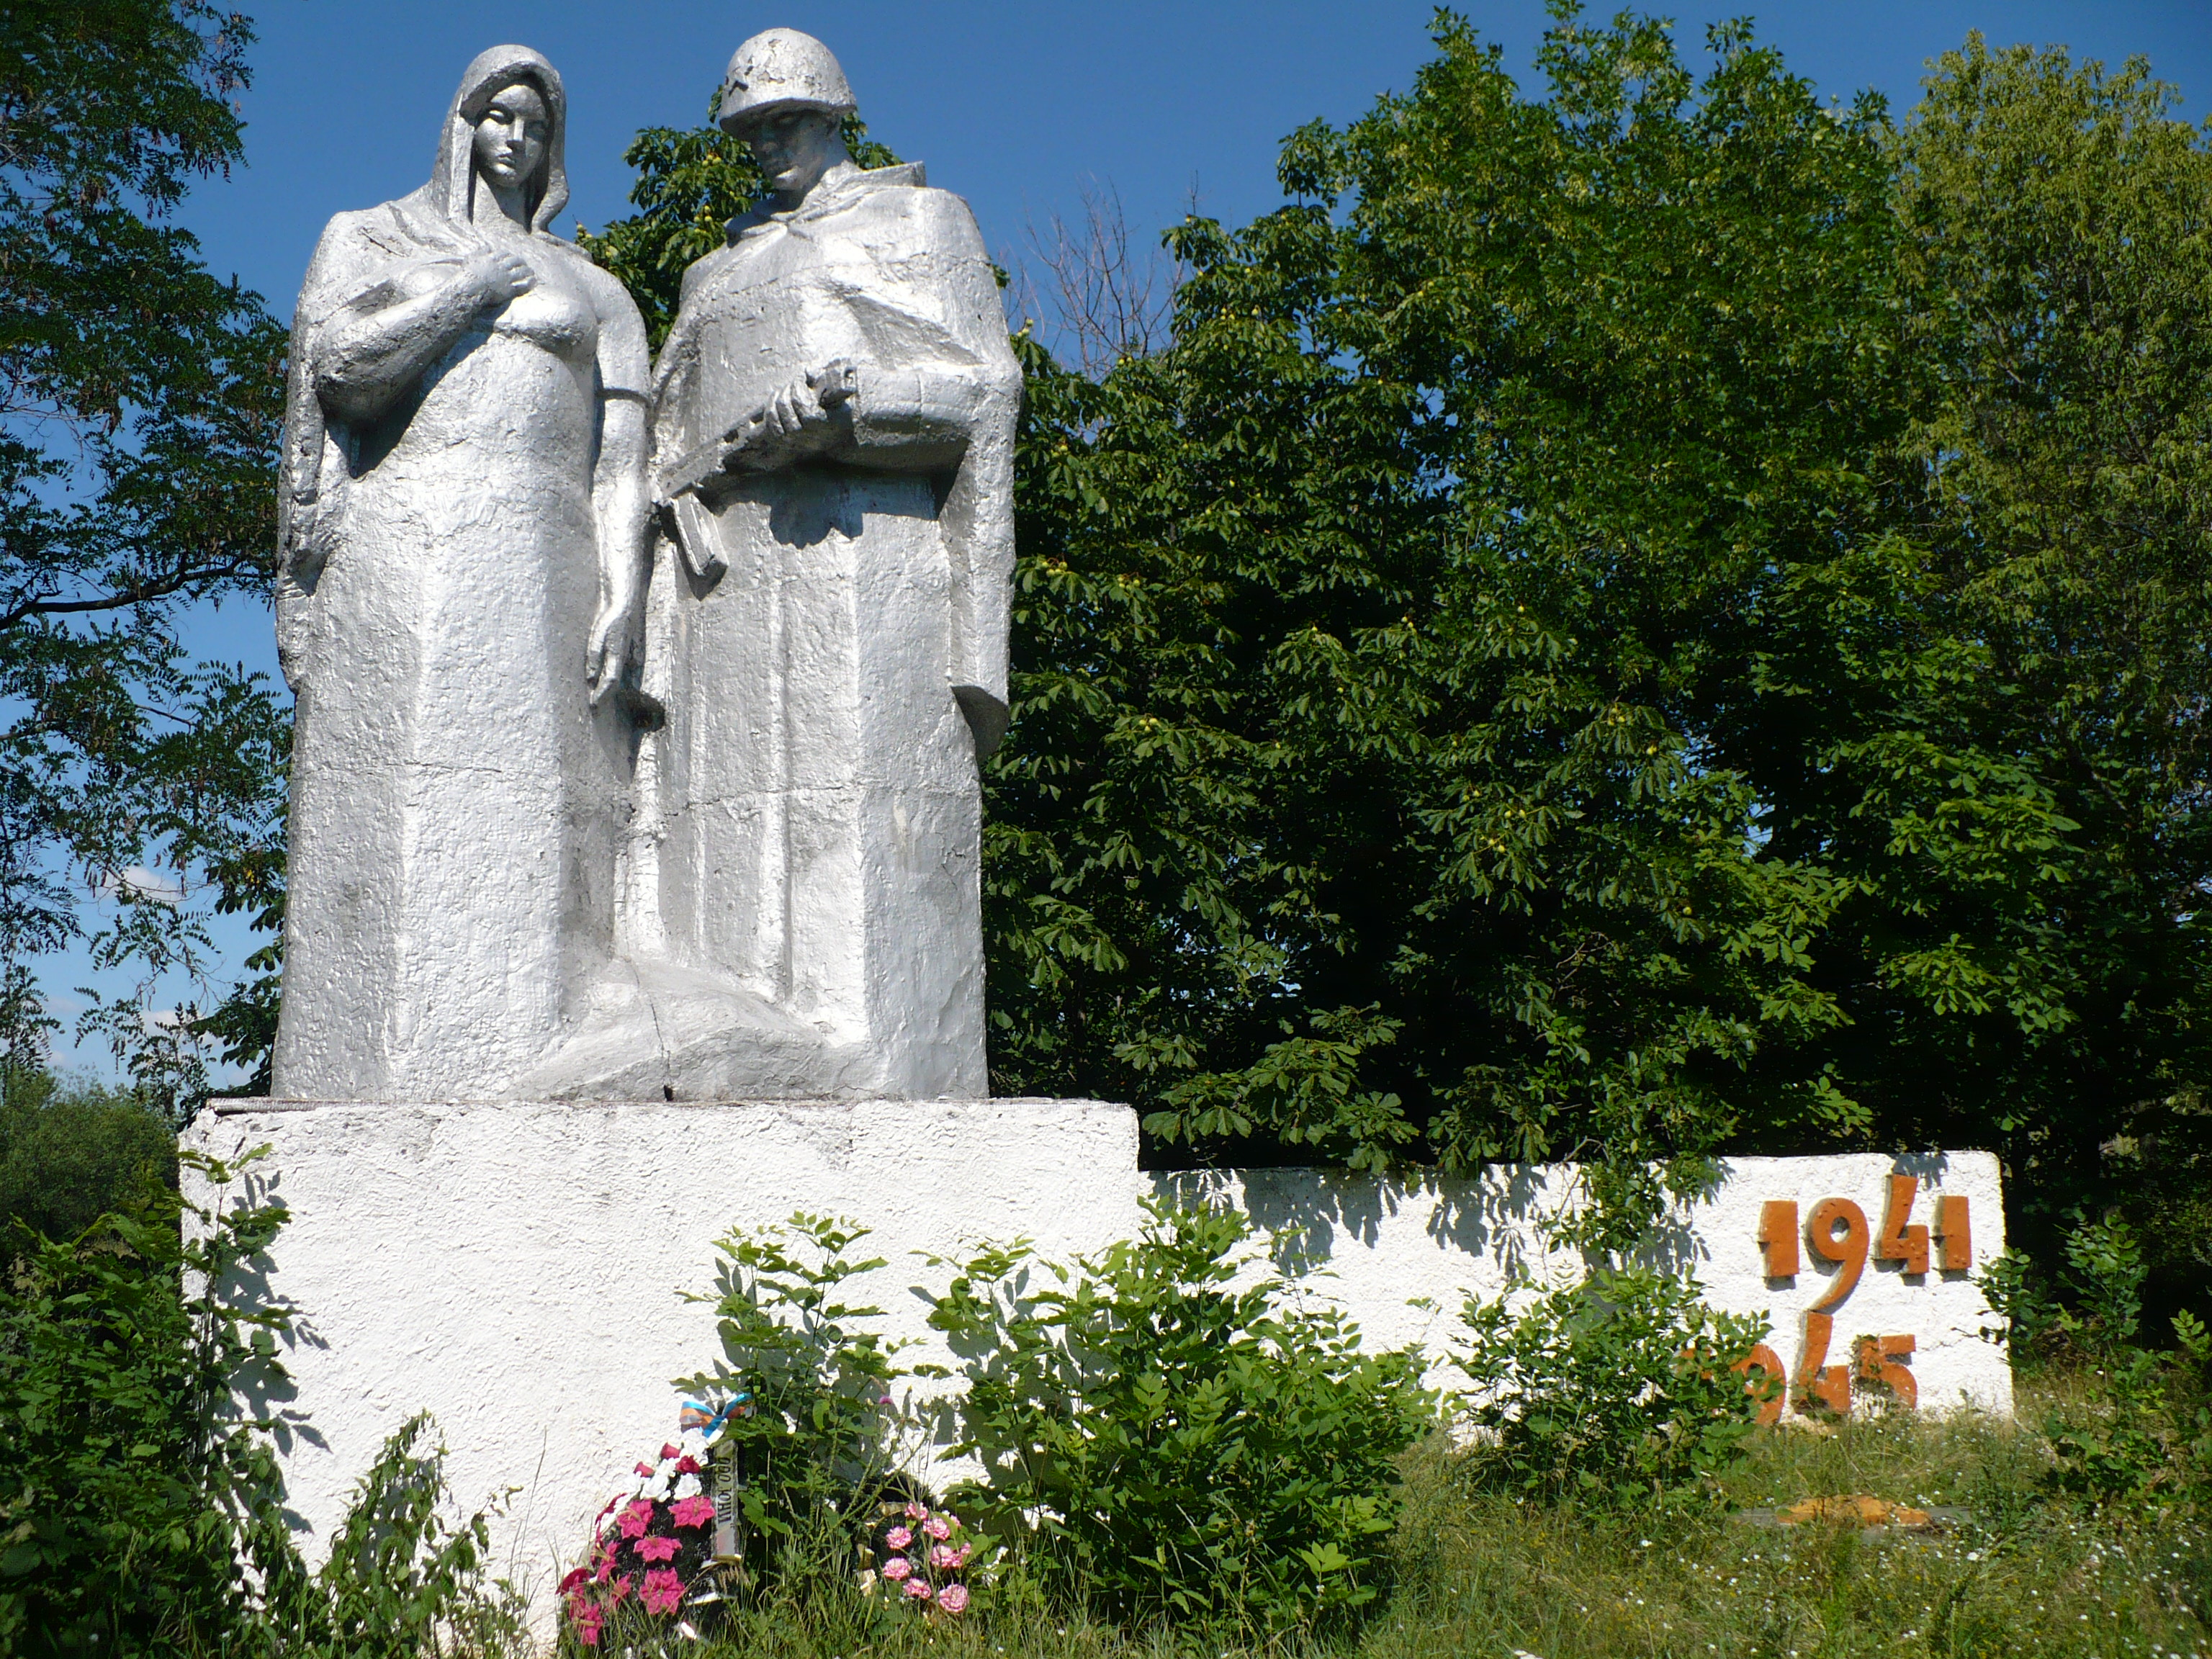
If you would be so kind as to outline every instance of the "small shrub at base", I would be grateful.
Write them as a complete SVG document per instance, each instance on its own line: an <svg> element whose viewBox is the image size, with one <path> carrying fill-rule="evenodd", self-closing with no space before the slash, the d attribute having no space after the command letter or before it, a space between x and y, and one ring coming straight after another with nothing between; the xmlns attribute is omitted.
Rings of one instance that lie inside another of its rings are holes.
<svg viewBox="0 0 2212 1659"><path fill-rule="evenodd" d="M1697 1279L1642 1269L1601 1268L1577 1285L1544 1294L1516 1316L1505 1300L1468 1304L1462 1316L1470 1342L1452 1358L1474 1387L1461 1401L1463 1419L1476 1432L1467 1472L1481 1486L1548 1500L1561 1498L1601 1506L1660 1506L1714 1499L1717 1477L1742 1455L1762 1400L1731 1367L1746 1359L1767 1331L1764 1319L1718 1313L1704 1304Z"/></svg>
<svg viewBox="0 0 2212 1659"><path fill-rule="evenodd" d="M986 1463L988 1480L957 1495L1048 1603L1136 1623L1242 1623L1276 1629L1345 1622L1388 1585L1388 1535L1398 1510L1396 1457L1434 1420L1418 1350L1362 1352L1358 1329L1331 1306L1303 1304L1291 1281L1245 1273L1258 1259L1242 1215L1159 1200L1140 1237L1066 1265L1034 1261L1026 1244L983 1252L959 1267L931 1319L966 1358L965 1451Z"/></svg>

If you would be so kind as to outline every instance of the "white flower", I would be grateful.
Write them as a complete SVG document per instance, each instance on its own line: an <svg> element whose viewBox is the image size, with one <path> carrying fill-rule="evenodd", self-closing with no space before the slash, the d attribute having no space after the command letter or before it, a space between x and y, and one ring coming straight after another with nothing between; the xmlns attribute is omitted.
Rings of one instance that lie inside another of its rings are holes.
<svg viewBox="0 0 2212 1659"><path fill-rule="evenodd" d="M641 1486L639 1495L654 1501L665 1501L670 1496L671 1476L666 1471L663 1470Z"/></svg>
<svg viewBox="0 0 2212 1659"><path fill-rule="evenodd" d="M686 1474L678 1477L673 1485L672 1492L674 1498L680 1499L699 1495L702 1490L702 1483L698 1475L695 1474Z"/></svg>

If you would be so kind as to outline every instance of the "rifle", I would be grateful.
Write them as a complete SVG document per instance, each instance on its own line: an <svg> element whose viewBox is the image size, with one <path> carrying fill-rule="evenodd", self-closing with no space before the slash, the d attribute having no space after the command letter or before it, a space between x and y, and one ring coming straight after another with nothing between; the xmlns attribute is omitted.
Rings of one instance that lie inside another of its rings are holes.
<svg viewBox="0 0 2212 1659"><path fill-rule="evenodd" d="M658 505L662 524L696 581L707 582L720 578L728 562L721 549L718 523L705 498L714 484L744 469L747 454L757 454L767 404L755 409L715 440L687 451L664 475L667 494ZM850 401L857 392L857 368L843 360L834 360L819 371L808 373L805 381L825 414Z"/></svg>

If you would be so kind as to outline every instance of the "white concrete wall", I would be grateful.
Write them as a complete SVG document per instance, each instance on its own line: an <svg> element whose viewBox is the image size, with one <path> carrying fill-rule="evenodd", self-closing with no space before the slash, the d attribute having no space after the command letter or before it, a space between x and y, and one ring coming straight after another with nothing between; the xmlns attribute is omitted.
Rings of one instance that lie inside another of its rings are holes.
<svg viewBox="0 0 2212 1659"><path fill-rule="evenodd" d="M1576 1198L1572 1170L1494 1170L1480 1180L1403 1184L1312 1170L1148 1176L1138 1171L1134 1114L1103 1103L1006 1099L970 1103L550 1105L217 1104L187 1132L185 1144L225 1160L265 1144L252 1180L295 1212L270 1253L269 1285L299 1311L291 1352L289 1492L304 1525L325 1538L386 1435L414 1411L431 1410L443 1431L454 1492L470 1507L514 1488L498 1534L500 1559L548 1611L550 1583L581 1551L592 1517L636 1462L676 1435L676 1376L709 1368L717 1351L710 1309L678 1297L712 1284L714 1237L806 1210L848 1216L876 1230L866 1249L890 1264L857 1287L887 1310L889 1332L924 1340L908 1357L948 1359L913 1288L941 1279L919 1258L1025 1235L1048 1256L1097 1249L1134 1232L1155 1185L1241 1205L1273 1238L1296 1231L1334 1275L1312 1288L1344 1302L1375 1344L1449 1343L1464 1297L1500 1294L1515 1268L1554 1283L1579 1275L1580 1261L1546 1254L1540 1218ZM1796 1369L1803 1311L1835 1271L1810 1256L1795 1282L1767 1283L1756 1238L1761 1201L1853 1197L1877 1231L1893 1168L1923 1175L1922 1220L1930 1188L1970 1198L1978 1267L2003 1247L1997 1168L1990 1154L1736 1160L1718 1194L1674 1218L1656 1245L1662 1259L1696 1268L1716 1306L1769 1315L1779 1357ZM1990 1316L1966 1275L1931 1271L1917 1282L1872 1263L1835 1316L1837 1362L1859 1334L1911 1334L1922 1405L2010 1408L2010 1382L2001 1350L1976 1336Z"/></svg>
<svg viewBox="0 0 2212 1659"><path fill-rule="evenodd" d="M1159 1186L1239 1206L1272 1236L1302 1234L1304 1251L1327 1265L1316 1286L1358 1318L1366 1340L1381 1347L1416 1342L1440 1356L1460 1337L1459 1314L1468 1297L1529 1299L1540 1287L1577 1283L1588 1269L1582 1255L1547 1246L1542 1221L1579 1203L1575 1170L1559 1167L1490 1169L1480 1181L1426 1179L1409 1184L1315 1170L1262 1170L1152 1177ZM1988 1152L1740 1158L1728 1161L1717 1191L1671 1214L1644 1255L1650 1262L1696 1273L1708 1304L1725 1312L1762 1315L1771 1326L1767 1344L1794 1376L1801 1368L1806 1310L1825 1297L1841 1269L1806 1249L1802 1234L1818 1204L1834 1196L1855 1200L1878 1236L1893 1171L1920 1177L1912 1222L1931 1222L1937 1196L1967 1198L1976 1273L2005 1246L1998 1162ZM1913 1335L1917 1348L1910 1362L1923 1410L1972 1407L2009 1415L2012 1378L2002 1349L1980 1334L1998 1323L1967 1271L1942 1271L1936 1260L1924 1276L1911 1277L1869 1257L1854 1289L1833 1310L1829 1364L1846 1364L1860 1335ZM1801 1271L1791 1279L1768 1280L1758 1237L1763 1203L1794 1200L1799 1210ZM1440 1363L1430 1380L1445 1387L1465 1380Z"/></svg>

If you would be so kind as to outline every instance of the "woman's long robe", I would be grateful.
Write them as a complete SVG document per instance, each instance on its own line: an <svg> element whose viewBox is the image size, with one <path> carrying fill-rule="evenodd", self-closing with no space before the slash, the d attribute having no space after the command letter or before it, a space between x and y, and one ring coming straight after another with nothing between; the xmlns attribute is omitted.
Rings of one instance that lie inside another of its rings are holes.
<svg viewBox="0 0 2212 1659"><path fill-rule="evenodd" d="M318 246L295 313L278 607L280 655L297 696L283 988L274 1089L282 1098L435 1101L499 1097L554 1045L611 946L616 852L629 815L629 728L616 708L592 709L585 670L587 636L602 593L593 483L605 399L647 393L648 365L641 320L622 286L544 229L566 198L560 143L564 110L558 77L537 53L500 47L473 64L449 112L432 183L403 200L334 218ZM328 413L329 337L351 317L419 293L495 245L522 254L537 286L474 324L396 404L374 419L349 422ZM552 118L545 167L527 238L489 239L468 222L473 121L491 94L523 78L537 82Z"/></svg>

